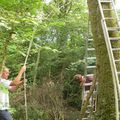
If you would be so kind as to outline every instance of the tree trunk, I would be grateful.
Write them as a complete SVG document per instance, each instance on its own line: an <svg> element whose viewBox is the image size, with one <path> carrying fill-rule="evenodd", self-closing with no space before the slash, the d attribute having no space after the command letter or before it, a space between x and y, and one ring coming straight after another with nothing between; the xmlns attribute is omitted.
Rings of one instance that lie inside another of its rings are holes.
<svg viewBox="0 0 120 120"><path fill-rule="evenodd" d="M105 39L104 37L102 28L101 23L101 17L97 0L87 0L88 3L88 7L90 16L91 25L94 41L96 51L97 73L99 73L97 77L98 81L98 97L97 106L96 119L103 120L116 120L115 115L115 106L114 89L113 85L112 74L109 59L106 47ZM115 24L111 25L114 26L114 25Z"/></svg>

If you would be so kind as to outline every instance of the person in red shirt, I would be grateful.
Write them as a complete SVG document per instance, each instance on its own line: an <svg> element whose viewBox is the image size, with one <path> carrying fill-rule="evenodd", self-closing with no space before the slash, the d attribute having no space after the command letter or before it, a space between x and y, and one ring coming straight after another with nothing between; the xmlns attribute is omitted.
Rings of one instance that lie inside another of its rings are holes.
<svg viewBox="0 0 120 120"><path fill-rule="evenodd" d="M80 85L81 86L82 86L86 83L91 83L93 80L94 79L92 75L91 76L87 76L85 77L80 74L76 74L74 77L74 81L75 79ZM85 86L85 90L89 90L90 88L90 86Z"/></svg>

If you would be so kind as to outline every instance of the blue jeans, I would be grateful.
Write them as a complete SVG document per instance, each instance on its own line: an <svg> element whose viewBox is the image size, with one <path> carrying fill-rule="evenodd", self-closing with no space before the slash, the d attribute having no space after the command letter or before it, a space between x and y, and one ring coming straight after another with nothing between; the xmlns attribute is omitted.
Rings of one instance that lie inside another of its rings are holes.
<svg viewBox="0 0 120 120"><path fill-rule="evenodd" d="M7 111L9 110L0 110L0 120L13 120L9 112Z"/></svg>

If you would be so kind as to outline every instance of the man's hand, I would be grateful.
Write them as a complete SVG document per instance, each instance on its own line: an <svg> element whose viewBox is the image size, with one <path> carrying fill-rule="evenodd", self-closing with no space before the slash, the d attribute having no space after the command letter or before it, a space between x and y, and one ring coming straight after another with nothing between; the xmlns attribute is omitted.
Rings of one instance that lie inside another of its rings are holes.
<svg viewBox="0 0 120 120"><path fill-rule="evenodd" d="M22 81L21 80L23 74L26 70L26 66L23 66L20 70L16 78L12 81L11 85L15 85L18 86L22 84L24 82Z"/></svg>
<svg viewBox="0 0 120 120"><path fill-rule="evenodd" d="M25 82L21 81L16 81L16 86L19 86L23 84Z"/></svg>
<svg viewBox="0 0 120 120"><path fill-rule="evenodd" d="M17 86L9 86L9 91L14 92L17 88Z"/></svg>
<svg viewBox="0 0 120 120"><path fill-rule="evenodd" d="M23 66L20 71L20 72L24 73L26 70L26 66Z"/></svg>

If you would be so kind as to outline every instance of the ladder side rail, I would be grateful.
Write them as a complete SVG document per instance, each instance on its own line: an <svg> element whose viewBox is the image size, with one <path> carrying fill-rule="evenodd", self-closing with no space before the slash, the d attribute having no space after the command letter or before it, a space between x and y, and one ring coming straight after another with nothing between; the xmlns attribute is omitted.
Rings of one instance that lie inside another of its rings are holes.
<svg viewBox="0 0 120 120"><path fill-rule="evenodd" d="M115 2L112 0L110 1L112 1L113 9L114 9L117 21L118 27L120 27L119 21L119 17L117 13L116 7L115 6Z"/></svg>
<svg viewBox="0 0 120 120"><path fill-rule="evenodd" d="M109 39L109 35L107 29L107 25L106 24L104 15L101 3L100 4L100 0L98 0L100 10L102 19L101 23L102 21L102 26L104 29L103 30L105 38L105 40L109 41L107 42L106 41L106 45L109 45L107 48L111 50L108 51L109 56L113 57L111 58L110 59L110 63L114 63L113 64L111 67L111 69L115 69L114 70L115 74L116 78L115 76L116 80L115 79L117 86L117 90L119 93L119 98L120 96L119 84L119 80L118 77L117 72L115 72L116 71L117 71L115 63L113 60L114 60L114 57L112 52L112 48L110 42L111 41L106 39ZM109 42L109 44L107 43ZM106 32L105 33L105 31L106 31ZM106 35L106 36L105 37L105 35ZM110 45L110 48L109 47ZM113 66L113 67L112 68L112 66Z"/></svg>
<svg viewBox="0 0 120 120"><path fill-rule="evenodd" d="M108 32L106 28L107 28L106 25L106 24L105 20L101 20L102 25L105 38L105 40L108 51L110 61L112 73L113 78L114 90L115 100L115 104L116 108L115 106L116 112L116 120L119 120L119 110L118 97L118 92L115 91L119 91L117 89L116 78L119 78L117 77L116 76L116 71L115 73L116 69L115 64L114 65L113 58L114 60L113 56L110 42Z"/></svg>
<svg viewBox="0 0 120 120"><path fill-rule="evenodd" d="M120 22L119 17L115 6L115 2L112 0L111 0L112 2L113 8L115 12L116 17L118 26L120 29L120 27L119 20ZM119 99L120 97L120 89L119 86L120 88L119 84L119 80L118 78L117 86L119 94Z"/></svg>
<svg viewBox="0 0 120 120"><path fill-rule="evenodd" d="M119 97L120 99L119 78L118 78L117 69L114 61L113 61L114 60L114 57L112 51L111 51L112 54L111 55L112 58L111 58L113 63L113 65L112 65L113 67L111 67L112 70L114 68L114 70L116 70L114 71L115 73L114 74L115 74L115 78L117 78L115 79L116 80L116 84L117 84L117 91L118 91ZM118 22L119 21L119 18L115 7L115 4L113 0L111 0L112 6L113 8L116 16L117 22L119 28L120 26ZM101 10L100 10L103 15L104 16L104 14L102 10L102 7L100 2ZM106 27L105 28L107 30L107 25L105 25ZM106 31L106 34L105 35L107 35L108 31ZM104 20L104 17L103 17L103 20ZM109 35L108 35L108 38L109 38ZM110 41L110 39L108 41ZM111 50L112 47L110 49ZM103 31L104 31L104 28ZM111 44L110 45L111 46ZM106 24L106 23L105 24ZM107 43L106 44L107 44ZM115 71L116 71L116 72Z"/></svg>
<svg viewBox="0 0 120 120"><path fill-rule="evenodd" d="M111 0L113 5L113 9L114 9L117 20L118 27L120 28L120 26L119 22L120 22L118 14L115 6L115 2L112 0ZM119 94L119 100L120 98L120 88L119 84L117 84L118 86L117 85ZM118 79L118 81L119 81L119 80Z"/></svg>
<svg viewBox="0 0 120 120"><path fill-rule="evenodd" d="M87 69L89 60L88 58L90 50L88 50L89 44L89 42L93 42L94 41L89 41L89 35L86 39L86 43L85 46L86 44L85 49L86 47L85 52L85 72L84 76L87 76L88 72L88 67ZM82 88L83 89L82 96L82 101L83 99L84 100L86 93L85 87L87 87L83 85ZM83 103L85 101L81 102Z"/></svg>
<svg viewBox="0 0 120 120"><path fill-rule="evenodd" d="M85 111L83 112L83 109L82 112L81 120L82 118L82 120L85 119L89 119L91 113L88 113L87 117L84 116L85 113L83 113L86 112L88 106L86 103L86 107L85 105L86 101L85 103L86 99L88 104L89 103L91 106L92 104L92 108L93 106L91 101L92 97L93 96L89 95L90 98L87 98L87 97L89 93L88 94L89 89L87 92L86 87L84 84L83 86L82 90L83 88L82 97L82 105L81 109L82 109L84 108L85 106ZM89 60L88 57L91 57L90 52L91 52L88 48L91 42L92 42L94 41L89 41L89 34L88 36L85 42L86 42L86 46L84 47L86 47L85 54L86 52L85 57L85 74L83 75L87 76L88 72L88 68L87 68ZM89 32L88 31L88 33L89 33ZM90 102L88 102L88 101L89 101Z"/></svg>
<svg viewBox="0 0 120 120"><path fill-rule="evenodd" d="M101 6L100 0L98 0L98 2L99 6L102 19L106 19L105 18L103 11L102 4Z"/></svg>
<svg viewBox="0 0 120 120"><path fill-rule="evenodd" d="M88 52L87 47L88 49L88 35L87 38L85 40L85 72L84 76L86 76L87 72L87 63L88 59L87 61ZM83 99L84 101L85 91L85 86L82 86L82 104L84 103ZM88 24L89 24L89 23L88 22Z"/></svg>

